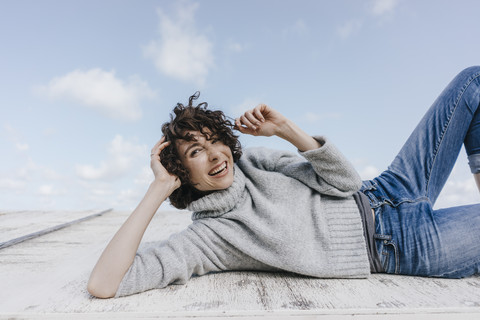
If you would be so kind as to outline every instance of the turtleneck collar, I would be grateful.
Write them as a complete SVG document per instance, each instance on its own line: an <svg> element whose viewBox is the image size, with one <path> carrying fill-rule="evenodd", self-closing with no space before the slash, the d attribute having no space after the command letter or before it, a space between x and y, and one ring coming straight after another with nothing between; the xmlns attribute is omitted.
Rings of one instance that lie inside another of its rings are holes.
<svg viewBox="0 0 480 320"><path fill-rule="evenodd" d="M204 218L217 217L222 215L227 212L231 211L244 196L245 186L245 177L243 173L236 164L234 170L234 179L232 184L229 188L211 193L202 197L198 200L194 201L187 206L187 210L193 211L192 216L192 220L196 220Z"/></svg>

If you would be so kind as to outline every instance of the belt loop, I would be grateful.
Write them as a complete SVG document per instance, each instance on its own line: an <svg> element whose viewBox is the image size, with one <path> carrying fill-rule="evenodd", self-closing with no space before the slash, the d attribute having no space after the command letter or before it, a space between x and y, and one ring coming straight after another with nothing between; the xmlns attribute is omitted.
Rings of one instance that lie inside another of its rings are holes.
<svg viewBox="0 0 480 320"><path fill-rule="evenodd" d="M389 240L389 242L392 238L392 236L390 235L375 234L373 235L374 239L385 240Z"/></svg>

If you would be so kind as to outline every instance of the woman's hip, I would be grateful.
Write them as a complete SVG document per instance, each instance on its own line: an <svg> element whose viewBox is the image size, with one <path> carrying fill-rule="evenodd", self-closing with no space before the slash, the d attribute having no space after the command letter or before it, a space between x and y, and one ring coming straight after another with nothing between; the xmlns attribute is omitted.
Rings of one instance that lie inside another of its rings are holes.
<svg viewBox="0 0 480 320"><path fill-rule="evenodd" d="M477 239L480 232L480 205L474 205L433 210L428 201L404 202L395 206L387 203L375 208L375 220L376 228L375 239L378 252L385 273L423 276L444 277L456 278L468 276L479 272L480 264L480 243Z"/></svg>

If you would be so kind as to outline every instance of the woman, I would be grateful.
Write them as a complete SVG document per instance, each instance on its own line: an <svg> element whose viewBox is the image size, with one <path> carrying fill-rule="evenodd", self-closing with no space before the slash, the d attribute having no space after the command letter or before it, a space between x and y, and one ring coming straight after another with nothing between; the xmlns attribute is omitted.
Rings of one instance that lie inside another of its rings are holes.
<svg viewBox="0 0 480 320"><path fill-rule="evenodd" d="M478 110L480 99L480 67L472 67L461 72L442 93L421 121L389 168L374 180L362 182L354 169L330 141L323 137L310 137L291 121L267 105L260 105L235 120L235 128L242 133L260 136L278 136L294 144L302 157L286 152L256 148L242 152L228 120L218 111L207 110L205 104L194 107L193 102L199 95L191 96L188 106L177 105L171 120L162 127L164 136L151 151L151 165L155 178L143 199L107 246L91 274L87 289L91 294L102 298L125 295L187 281L192 275L224 270L249 270L286 271L317 277L358 278L367 277L370 272L380 272L439 277L464 277L480 272L480 204L433 211L433 205L449 174L464 142L469 158L469 163L476 181L480 181L480 116ZM160 204L168 198L175 207L191 209L193 223L185 230L150 248L137 252L143 234Z"/></svg>

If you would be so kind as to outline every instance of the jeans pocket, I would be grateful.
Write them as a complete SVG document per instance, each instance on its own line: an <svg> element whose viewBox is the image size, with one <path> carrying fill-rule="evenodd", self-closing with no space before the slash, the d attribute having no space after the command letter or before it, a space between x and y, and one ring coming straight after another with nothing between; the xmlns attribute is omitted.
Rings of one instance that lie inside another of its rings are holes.
<svg viewBox="0 0 480 320"><path fill-rule="evenodd" d="M383 235L375 234L374 237L376 240L377 251L378 251L380 262L385 273L394 274L398 274L398 270L399 262L397 246L390 235Z"/></svg>
<svg viewBox="0 0 480 320"><path fill-rule="evenodd" d="M382 257L385 257L382 260L382 264L385 272L387 273L394 274L398 274L398 268L399 264L398 257L398 253L397 246L394 241L384 240L384 244L382 252Z"/></svg>

